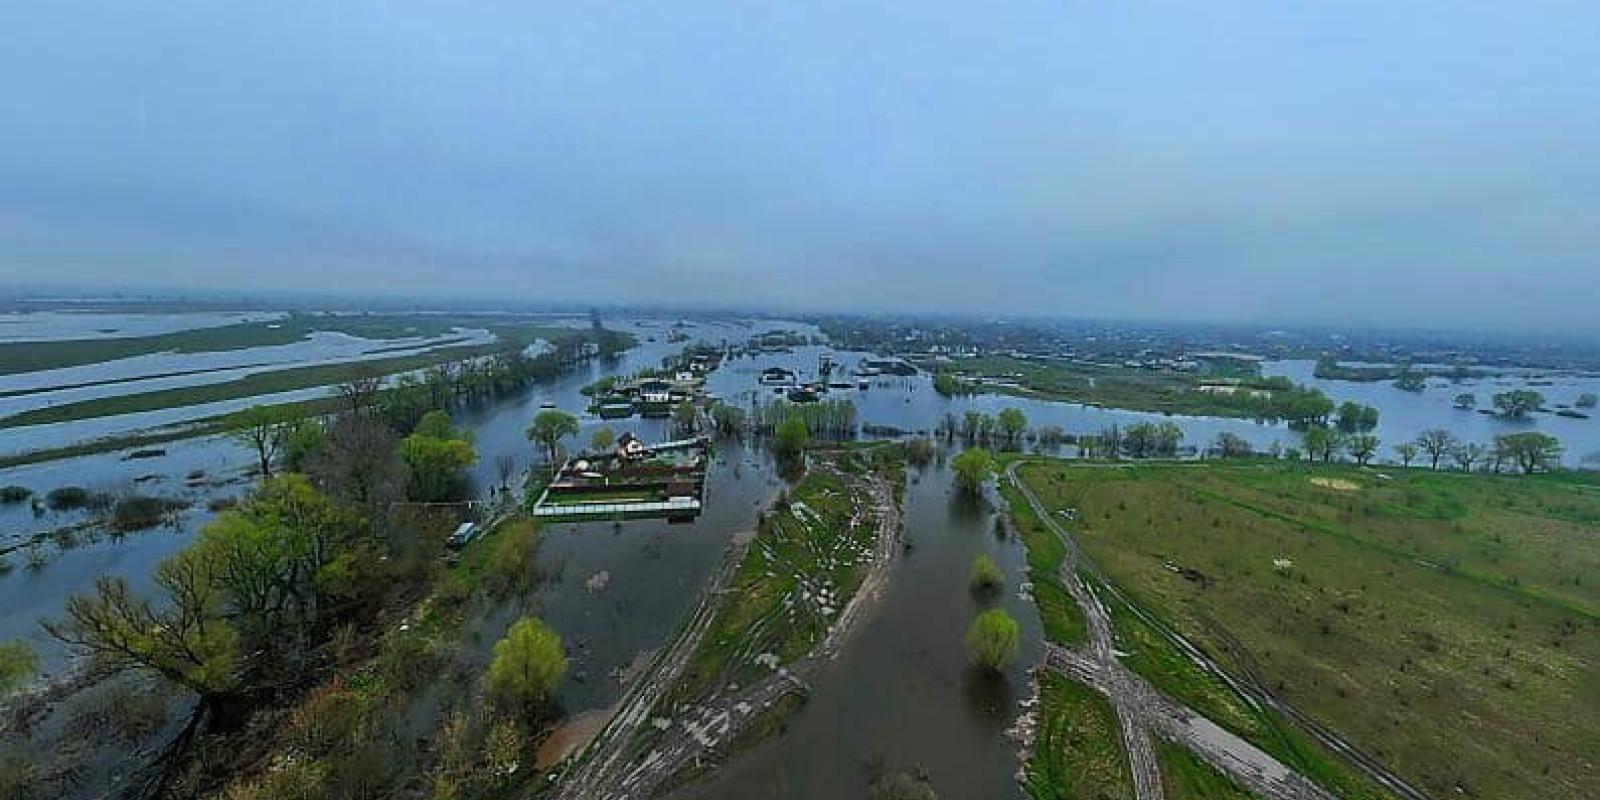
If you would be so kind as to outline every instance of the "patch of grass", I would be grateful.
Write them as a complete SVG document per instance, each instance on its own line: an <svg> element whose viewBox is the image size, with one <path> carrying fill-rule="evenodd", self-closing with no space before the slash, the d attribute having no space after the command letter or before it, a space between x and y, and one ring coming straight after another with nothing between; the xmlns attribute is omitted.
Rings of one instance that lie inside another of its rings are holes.
<svg viewBox="0 0 1600 800"><path fill-rule="evenodd" d="M1258 797L1184 747L1164 740L1157 740L1157 756L1165 797L1171 800L1259 800Z"/></svg>
<svg viewBox="0 0 1600 800"><path fill-rule="evenodd" d="M1460 475L1418 470L1372 470L1299 464L1144 466L1116 470L1078 469L1053 462L1025 469L1023 475L1048 506L1078 510L1068 529L1104 575L1140 606L1239 676L1249 673L1270 690L1434 796L1521 798L1600 796L1600 777L1577 766L1600 749L1600 730L1570 709L1600 707L1600 593L1591 577L1600 563L1600 498L1589 478ZM1130 667L1318 781L1348 796L1382 796L1353 770L1287 723L1267 713L1248 722L1226 703L1227 687L1185 665L1186 659L1118 604L1110 606ZM1356 484L1352 490L1327 488L1331 480Z"/></svg>
<svg viewBox="0 0 1600 800"><path fill-rule="evenodd" d="M1034 751L1024 769L1023 787L1033 800L1133 800L1134 790L1115 711L1108 700L1091 689L1052 671L1040 673L1040 698Z"/></svg>
<svg viewBox="0 0 1600 800"><path fill-rule="evenodd" d="M1032 594L1046 638L1058 644L1071 645L1087 641L1087 624L1081 611L1062 583L1060 572L1066 558L1066 545L1037 518L1032 509L1016 488L1002 480L1000 493L1008 502L1018 535L1022 538L1027 553L1028 575Z"/></svg>

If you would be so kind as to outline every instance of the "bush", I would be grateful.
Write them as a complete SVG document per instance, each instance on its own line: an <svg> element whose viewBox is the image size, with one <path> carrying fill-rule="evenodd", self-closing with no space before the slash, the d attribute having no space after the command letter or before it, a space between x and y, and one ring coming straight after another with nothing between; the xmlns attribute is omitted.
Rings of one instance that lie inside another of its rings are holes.
<svg viewBox="0 0 1600 800"><path fill-rule="evenodd" d="M58 511L80 509L90 504L91 494L86 488L75 486L64 486L50 491L46 496L46 502L51 509Z"/></svg>
<svg viewBox="0 0 1600 800"><path fill-rule="evenodd" d="M9 485L0 488L0 504L10 505L20 503L25 501L32 496L33 492L31 489L18 485Z"/></svg>
<svg viewBox="0 0 1600 800"><path fill-rule="evenodd" d="M185 504L181 501L148 496L134 495L118 501L113 508L111 521L111 525L114 530L125 532L150 529L156 527L165 521L169 512L182 508Z"/></svg>
<svg viewBox="0 0 1600 800"><path fill-rule="evenodd" d="M536 528L531 521L518 521L507 524L506 529L500 532L494 558L489 562L490 589L498 594L522 593L530 590L537 584L538 576L535 556L538 543Z"/></svg>
<svg viewBox="0 0 1600 800"><path fill-rule="evenodd" d="M996 563L986 554L981 554L975 558L971 568L969 580L969 588L976 592L995 592L1002 588L1005 583L1004 575Z"/></svg>

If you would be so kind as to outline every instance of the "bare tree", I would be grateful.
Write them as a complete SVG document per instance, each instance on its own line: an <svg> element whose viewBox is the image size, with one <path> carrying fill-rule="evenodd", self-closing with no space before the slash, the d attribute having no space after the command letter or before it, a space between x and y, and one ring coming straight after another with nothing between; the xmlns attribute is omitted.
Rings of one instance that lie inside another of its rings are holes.
<svg viewBox="0 0 1600 800"><path fill-rule="evenodd" d="M1440 460L1453 449L1458 442L1455 436L1445 429L1429 429L1421 432L1416 439L1417 446L1429 456L1431 469L1437 470Z"/></svg>
<svg viewBox="0 0 1600 800"><path fill-rule="evenodd" d="M497 457L495 461L496 470L499 477L502 488L509 488L509 480L516 470L517 463L514 455L510 453L504 453Z"/></svg>
<svg viewBox="0 0 1600 800"><path fill-rule="evenodd" d="M362 415L375 405L377 395L382 385L382 376L370 375L357 376L336 387L336 393L345 409L352 414Z"/></svg>
<svg viewBox="0 0 1600 800"><path fill-rule="evenodd" d="M1469 442L1460 445L1452 449L1451 454L1458 467L1465 472L1471 472L1475 463L1483 458L1486 454L1487 449L1483 444Z"/></svg>

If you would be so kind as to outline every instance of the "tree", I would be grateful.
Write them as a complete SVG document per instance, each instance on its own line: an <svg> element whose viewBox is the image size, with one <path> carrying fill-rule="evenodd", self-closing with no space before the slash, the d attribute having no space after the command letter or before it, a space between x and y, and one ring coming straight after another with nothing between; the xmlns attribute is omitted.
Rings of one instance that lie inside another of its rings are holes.
<svg viewBox="0 0 1600 800"><path fill-rule="evenodd" d="M235 413L228 418L227 427L231 437L257 452L259 473L264 477L271 477L272 464L294 421L283 409L271 406L257 405Z"/></svg>
<svg viewBox="0 0 1600 800"><path fill-rule="evenodd" d="M972 447L966 449L951 460L950 466L955 475L957 485L966 492L976 494L995 472L994 459L988 451L981 448Z"/></svg>
<svg viewBox="0 0 1600 800"><path fill-rule="evenodd" d="M1004 574L991 557L986 554L981 554L974 559L969 575L969 588L976 592L992 592L1001 589L1005 583Z"/></svg>
<svg viewBox="0 0 1600 800"><path fill-rule="evenodd" d="M694 405L687 400L683 400L675 407L673 413L674 428L681 435L687 435L695 433L698 426L698 413Z"/></svg>
<svg viewBox="0 0 1600 800"><path fill-rule="evenodd" d="M1330 462L1333 458L1343 447L1343 438L1338 432L1319 425L1314 425L1309 427L1302 433L1303 445L1308 460L1320 460L1326 463Z"/></svg>
<svg viewBox="0 0 1600 800"><path fill-rule="evenodd" d="M1600 403L1600 399L1597 399L1597 394L1593 392L1584 392L1579 395L1574 404L1578 408L1590 409L1594 408Z"/></svg>
<svg viewBox="0 0 1600 800"><path fill-rule="evenodd" d="M429 436L421 433L414 433L402 441L399 451L400 458L405 463L409 477L407 495L411 500L421 502L440 502L456 500L462 496L465 485L465 470L476 463L477 455L471 444L460 439Z"/></svg>
<svg viewBox="0 0 1600 800"><path fill-rule="evenodd" d="M282 449L283 461L288 470L298 472L304 471L311 459L327 444L327 432L322 423L314 419L302 419L292 424L285 437Z"/></svg>
<svg viewBox="0 0 1600 800"><path fill-rule="evenodd" d="M122 578L98 577L93 595L75 595L67 600L64 620L46 620L41 623L47 633L82 654L89 655L113 669L149 672L211 700L232 692L238 684L238 636L220 615L221 597L212 578L211 566L197 552L185 549L156 568L155 583L167 596L159 605L136 597Z"/></svg>
<svg viewBox="0 0 1600 800"><path fill-rule="evenodd" d="M1416 445L1429 456L1431 469L1437 470L1439 462L1457 443L1456 437L1448 431L1443 429L1428 429L1421 432L1415 441Z"/></svg>
<svg viewBox="0 0 1600 800"><path fill-rule="evenodd" d="M30 680L37 670L38 658L32 649L22 640L0 643L0 699L21 688Z"/></svg>
<svg viewBox="0 0 1600 800"><path fill-rule="evenodd" d="M1375 455L1379 448L1380 442L1377 436L1370 434L1357 434L1347 437L1346 448L1349 453L1357 462L1358 466L1365 466L1370 459Z"/></svg>
<svg viewBox="0 0 1600 800"><path fill-rule="evenodd" d="M1377 409L1371 406L1346 401L1339 406L1336 426L1339 431L1346 434L1371 432L1378 425L1379 413Z"/></svg>
<svg viewBox="0 0 1600 800"><path fill-rule="evenodd" d="M809 438L809 432L803 419L798 416L791 416L779 425L775 434L775 448L780 455L791 458L798 457L804 450Z"/></svg>
<svg viewBox="0 0 1600 800"><path fill-rule="evenodd" d="M525 432L528 439L544 446L549 464L557 464L560 441L564 438L577 435L579 427L577 418L571 414L557 410L546 410L539 413Z"/></svg>
<svg viewBox="0 0 1600 800"><path fill-rule="evenodd" d="M510 453L502 453L496 457L495 462L496 473L499 478L502 489L508 488L510 479L516 471L517 465L516 456Z"/></svg>
<svg viewBox="0 0 1600 800"><path fill-rule="evenodd" d="M593 452L602 454L610 452L615 444L616 438L614 431L609 426L602 426L591 433L590 445Z"/></svg>
<svg viewBox="0 0 1600 800"><path fill-rule="evenodd" d="M1493 403L1503 416L1513 419L1522 419L1532 412L1538 410L1544 405L1545 399L1541 393L1533 390L1523 389L1494 394Z"/></svg>
<svg viewBox="0 0 1600 800"><path fill-rule="evenodd" d="M314 614L328 589L326 569L346 556L359 528L348 515L312 486L305 476L289 473L265 481L234 509L221 514L203 526L189 553L203 562L219 600L249 633L266 636L285 626L291 613Z"/></svg>
<svg viewBox="0 0 1600 800"><path fill-rule="evenodd" d="M1517 466L1526 474L1554 468L1560 462L1561 448L1559 441L1554 437L1540 432L1524 432L1496 436L1496 449L1502 449Z"/></svg>
<svg viewBox="0 0 1600 800"><path fill-rule="evenodd" d="M361 415L374 406L383 381L381 376L368 374L359 376L337 386L335 392L347 412L354 415Z"/></svg>
<svg viewBox="0 0 1600 800"><path fill-rule="evenodd" d="M495 643L487 678L488 691L491 697L505 708L533 716L561 681L568 667L559 635L535 617L527 616L513 624L506 636Z"/></svg>
<svg viewBox="0 0 1600 800"><path fill-rule="evenodd" d="M1231 458L1247 456L1252 453L1252 447L1249 441L1238 435L1228 432L1222 432L1215 438L1212 449L1222 458Z"/></svg>
<svg viewBox="0 0 1600 800"><path fill-rule="evenodd" d="M745 412L741 408L725 403L718 402L712 405L710 412L713 426L718 433L725 436L736 436L743 430L745 423Z"/></svg>
<svg viewBox="0 0 1600 800"><path fill-rule="evenodd" d="M1409 442L1404 442L1393 446L1393 450L1400 459L1403 466L1408 467L1417 457L1419 450L1416 444Z"/></svg>
<svg viewBox="0 0 1600 800"><path fill-rule="evenodd" d="M346 414L339 417L328 427L326 445L310 456L305 466L307 472L321 489L346 504L358 508L371 520L381 522L390 503L402 498L408 482L405 465L398 455L398 440L390 428L375 417Z"/></svg>
<svg viewBox="0 0 1600 800"><path fill-rule="evenodd" d="M1465 410L1471 410L1477 407L1477 398L1475 394L1470 392L1456 394L1453 400L1453 406L1458 409Z"/></svg>
<svg viewBox="0 0 1600 800"><path fill-rule="evenodd" d="M1016 447L1027 428L1027 418L1022 410L1015 408L1007 408L1000 411L998 415L998 424L1001 435L1008 447Z"/></svg>
<svg viewBox="0 0 1600 800"><path fill-rule="evenodd" d="M412 430L413 435L442 439L466 439L456 428L450 415L446 412L439 410L433 410L425 413Z"/></svg>
<svg viewBox="0 0 1600 800"><path fill-rule="evenodd" d="M1473 443L1464 443L1452 449L1451 455L1458 467L1465 472L1471 472L1474 464L1485 456L1487 448L1483 444Z"/></svg>
<svg viewBox="0 0 1600 800"><path fill-rule="evenodd" d="M985 611L974 620L966 636L966 644L970 655L979 666L992 672L998 672L1014 661L1018 653L1020 633L1018 622L1004 610L996 608Z"/></svg>
<svg viewBox="0 0 1600 800"><path fill-rule="evenodd" d="M985 415L981 412L974 409L968 409L963 413L961 434L964 439L970 441L978 437L981 428L982 421Z"/></svg>

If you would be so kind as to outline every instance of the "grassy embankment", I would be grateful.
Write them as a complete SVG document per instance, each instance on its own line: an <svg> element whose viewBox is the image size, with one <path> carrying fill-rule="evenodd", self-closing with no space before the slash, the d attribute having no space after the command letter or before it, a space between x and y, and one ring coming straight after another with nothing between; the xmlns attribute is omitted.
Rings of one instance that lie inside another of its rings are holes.
<svg viewBox="0 0 1600 800"><path fill-rule="evenodd" d="M286 368L256 373L225 382L111 396L39 408L0 418L0 429L12 427L55 423L188 406L332 385L363 375L389 375L417 370L436 365L490 354L502 350L510 343L526 346L534 340L574 334L574 329L545 328L506 325L492 327L499 341L483 344L442 346L421 353L360 361Z"/></svg>
<svg viewBox="0 0 1600 800"><path fill-rule="evenodd" d="M1133 410L1197 416L1254 417L1259 412L1241 396L1236 398L1197 390L1203 383L1236 382L1245 390L1263 383L1257 366L1251 362L1233 361L1207 362L1217 364L1196 372L1161 371L1119 366L1095 366L1057 361L1023 360L1000 355L958 361L938 368L971 381L981 376L1005 377L1015 381L1019 386L973 385L976 390Z"/></svg>
<svg viewBox="0 0 1600 800"><path fill-rule="evenodd" d="M1040 618L1045 638L1057 644L1071 646L1088 641L1087 625L1083 613L1062 582L1061 570L1067 556L1066 545L1038 520L1033 511L1014 486L1007 481L1000 481L1000 492L1009 504L1013 521L1026 549L1029 582L1033 599Z"/></svg>
<svg viewBox="0 0 1600 800"><path fill-rule="evenodd" d="M1579 709L1600 707L1600 594L1587 579L1600 564L1600 479L1571 473L1529 478L1437 474L1421 470L1374 471L1299 465L1142 466L1125 469L1079 469L1051 462L1026 466L1021 473L1049 507L1079 510L1070 528L1083 549L1126 596L1238 675L1254 674L1264 686L1435 796L1527 798L1600 795L1600 777L1586 764L1600 748L1600 732ZM1348 798L1383 795L1282 719L1254 710L1103 590L1128 664L1155 684Z"/></svg>
<svg viewBox="0 0 1600 800"><path fill-rule="evenodd" d="M867 513L851 525L855 510L871 508L868 486L873 474L884 476L897 486L903 485L903 458L900 447L880 446L869 450L839 449L813 454L806 474L763 520L722 595L711 625L676 686L662 700L656 715L675 718L679 709L724 690L731 684L747 687L770 675L777 665L791 665L819 645L864 578L879 526L878 515ZM777 731L779 720L769 713L760 726L767 734ZM660 733L649 727L642 738L647 741ZM636 742L632 751L643 753L647 742ZM746 734L740 742L752 745L757 737ZM782 710L791 711L799 705L791 703Z"/></svg>
<svg viewBox="0 0 1600 800"><path fill-rule="evenodd" d="M1257 796L1242 787L1230 777L1222 773L1184 747L1164 741L1157 741L1157 758L1166 799L1172 800L1257 800Z"/></svg>
<svg viewBox="0 0 1600 800"><path fill-rule="evenodd" d="M1045 671L1039 675L1040 691L1037 728L1034 752L1024 771L1024 788L1034 800L1132 800L1135 794L1115 711L1109 700L1092 689L1053 672Z"/></svg>

